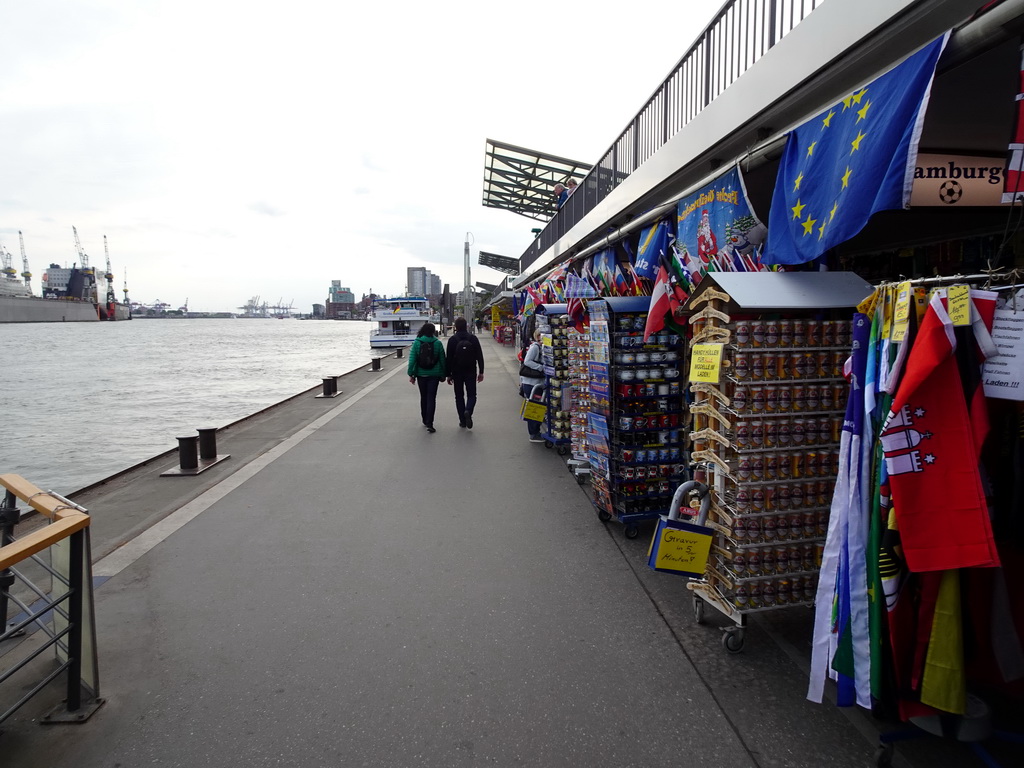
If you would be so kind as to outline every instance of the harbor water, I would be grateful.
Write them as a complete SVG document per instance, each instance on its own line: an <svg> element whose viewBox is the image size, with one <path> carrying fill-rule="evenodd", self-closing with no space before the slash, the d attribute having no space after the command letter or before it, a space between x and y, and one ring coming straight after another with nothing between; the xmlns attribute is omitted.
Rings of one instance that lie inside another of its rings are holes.
<svg viewBox="0 0 1024 768"><path fill-rule="evenodd" d="M5 324L0 337L0 355L5 376L0 391L3 426L0 442L0 473L19 473L37 485L66 495L177 446L176 437L194 434L197 428L222 427L322 383L322 376L342 374L368 363L375 354L369 346L370 323L355 321L311 321L260 319L137 319L130 322Z"/></svg>

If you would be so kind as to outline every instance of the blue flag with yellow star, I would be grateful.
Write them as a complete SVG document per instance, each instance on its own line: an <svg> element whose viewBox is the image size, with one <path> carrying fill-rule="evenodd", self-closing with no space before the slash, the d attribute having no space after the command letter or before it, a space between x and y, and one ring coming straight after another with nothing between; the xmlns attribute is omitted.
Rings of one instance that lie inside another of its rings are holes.
<svg viewBox="0 0 1024 768"><path fill-rule="evenodd" d="M761 260L767 264L799 264L811 261L833 247L857 235L875 212L908 207L919 138L936 65L948 37L944 35L877 79L853 93L789 134L777 178L770 209L767 245Z"/></svg>

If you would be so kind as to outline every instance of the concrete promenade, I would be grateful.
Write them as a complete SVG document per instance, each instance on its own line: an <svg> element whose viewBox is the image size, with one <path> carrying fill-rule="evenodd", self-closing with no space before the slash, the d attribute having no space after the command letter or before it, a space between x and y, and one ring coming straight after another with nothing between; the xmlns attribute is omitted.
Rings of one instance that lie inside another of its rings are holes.
<svg viewBox="0 0 1024 768"><path fill-rule="evenodd" d="M484 339L488 367L472 431L458 428L451 389L442 384L433 436L420 426L417 389L405 377L405 360L385 359L382 373L358 372L342 379L343 398L316 400L310 392L221 433L218 448L233 457L198 477L159 478L177 459L169 454L75 497L93 513L100 667L105 706L83 726L42 726L32 721L61 698L55 685L8 721L0 738L0 768L134 768L138 766L606 766L869 766L879 730L869 716L804 701L810 615L805 609L764 614L748 628L744 653L728 656L719 643L723 620L709 609L707 625L696 626L683 580L649 571L644 562L648 531L628 542L617 525L603 526L557 453L528 442L518 411L514 355ZM908 745L896 766L981 766L962 746L925 739Z"/></svg>

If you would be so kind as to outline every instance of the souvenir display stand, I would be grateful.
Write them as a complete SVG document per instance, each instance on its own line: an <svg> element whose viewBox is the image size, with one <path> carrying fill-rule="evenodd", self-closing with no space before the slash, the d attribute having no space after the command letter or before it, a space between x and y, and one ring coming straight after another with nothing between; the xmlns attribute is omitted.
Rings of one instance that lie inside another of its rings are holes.
<svg viewBox="0 0 1024 768"><path fill-rule="evenodd" d="M568 323L567 304L543 304L538 306L536 314L536 328L541 332L542 360L545 375L547 413L541 425L541 435L545 441L545 448L556 448L560 456L569 453L570 435L570 417L572 390L569 380Z"/></svg>
<svg viewBox="0 0 1024 768"><path fill-rule="evenodd" d="M650 298L642 297L614 297L589 301L590 329L589 356L589 411L587 415L587 452L591 466L593 502L599 518L603 523L613 519L623 524L626 538L637 537L639 521L655 519L666 510L674 491L688 473L683 452L683 426L685 414L681 390L683 339L665 329L643 343Z"/></svg>
<svg viewBox="0 0 1024 768"><path fill-rule="evenodd" d="M583 330L569 325L567 332L569 355L568 375L571 386L570 430L571 456L567 463L580 485L590 473L590 464L588 459L586 435L587 429L587 415L590 409L589 364L590 357L589 348L590 339L589 330L583 323Z"/></svg>
<svg viewBox="0 0 1024 768"><path fill-rule="evenodd" d="M850 349L852 309L874 289L853 273L797 272L792 273L714 273L706 276L684 306L692 332L689 363L691 402L690 458L695 478L712 488L712 502L707 524L717 532L704 578L687 583L693 593L695 619L701 624L708 603L735 622L723 635L723 646L732 653L742 650L747 614L813 603L838 461L838 452L847 392L842 370Z"/></svg>

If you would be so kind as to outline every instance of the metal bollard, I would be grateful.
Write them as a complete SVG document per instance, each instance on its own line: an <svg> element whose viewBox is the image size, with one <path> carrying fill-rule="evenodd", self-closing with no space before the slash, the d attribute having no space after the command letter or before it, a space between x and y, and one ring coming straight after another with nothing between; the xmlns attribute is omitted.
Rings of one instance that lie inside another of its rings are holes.
<svg viewBox="0 0 1024 768"><path fill-rule="evenodd" d="M178 437L179 464L180 470L193 470L198 468L198 435L184 437Z"/></svg>
<svg viewBox="0 0 1024 768"><path fill-rule="evenodd" d="M402 359L404 355L404 347L399 347L396 352L396 359Z"/></svg>
<svg viewBox="0 0 1024 768"><path fill-rule="evenodd" d="M376 372L381 371L381 357L372 358L371 365L371 371Z"/></svg>
<svg viewBox="0 0 1024 768"><path fill-rule="evenodd" d="M208 460L217 458L216 437L217 428L204 428L198 429L199 441L199 459Z"/></svg>
<svg viewBox="0 0 1024 768"><path fill-rule="evenodd" d="M179 467L161 473L161 476L170 476L197 475L231 456L228 454L218 454L216 443L216 428L204 428L198 430L198 435L177 438L179 443Z"/></svg>
<svg viewBox="0 0 1024 768"><path fill-rule="evenodd" d="M332 398L337 396L342 393L337 387L337 382L338 376L327 376L323 377L322 393L316 396L316 398Z"/></svg>

